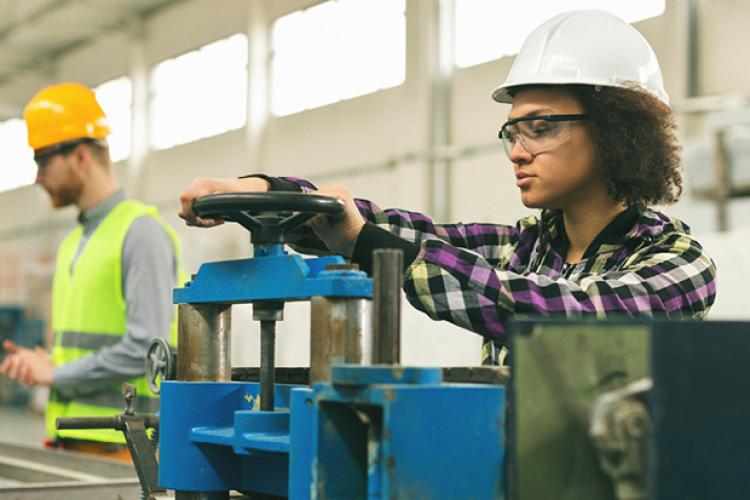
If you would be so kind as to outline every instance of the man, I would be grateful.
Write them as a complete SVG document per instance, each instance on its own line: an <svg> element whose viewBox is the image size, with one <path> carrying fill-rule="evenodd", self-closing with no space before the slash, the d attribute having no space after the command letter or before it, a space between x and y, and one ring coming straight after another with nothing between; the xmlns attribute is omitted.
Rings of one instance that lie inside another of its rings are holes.
<svg viewBox="0 0 750 500"><path fill-rule="evenodd" d="M117 181L106 140L110 130L106 117L90 89L77 83L63 83L43 89L30 100L25 109L29 145L33 148L38 170L36 181L47 193L54 208L75 205L80 212L78 225L63 241L58 251L52 294L52 327L55 337L51 355L41 349L27 350L6 341L3 346L9 354L0 366L0 374L30 386L43 385L52 387L45 417L49 438L69 449L129 459L122 434L113 430L55 430L55 419L61 417L110 416L123 410L121 384L127 381L134 384L138 391L137 412L155 412L158 408L158 397L148 389L144 375L146 353L152 340L159 337L176 342L176 316L170 292L182 280L180 243L173 229L162 220L155 208L126 197Z"/></svg>

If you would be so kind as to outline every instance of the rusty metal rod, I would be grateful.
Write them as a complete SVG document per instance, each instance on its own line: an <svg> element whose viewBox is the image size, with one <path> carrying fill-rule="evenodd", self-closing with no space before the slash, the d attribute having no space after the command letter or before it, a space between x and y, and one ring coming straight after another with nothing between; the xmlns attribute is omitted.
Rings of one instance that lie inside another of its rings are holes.
<svg viewBox="0 0 750 500"><path fill-rule="evenodd" d="M399 249L378 249L373 252L373 276L374 280L373 299L373 364L400 364L400 306L401 290L403 279L403 252Z"/></svg>
<svg viewBox="0 0 750 500"><path fill-rule="evenodd" d="M275 378L275 343L276 331L275 333L276 322L267 320L260 321L261 329L261 346L260 387L260 396L261 394L260 409L263 411L273 411L275 402L274 400Z"/></svg>

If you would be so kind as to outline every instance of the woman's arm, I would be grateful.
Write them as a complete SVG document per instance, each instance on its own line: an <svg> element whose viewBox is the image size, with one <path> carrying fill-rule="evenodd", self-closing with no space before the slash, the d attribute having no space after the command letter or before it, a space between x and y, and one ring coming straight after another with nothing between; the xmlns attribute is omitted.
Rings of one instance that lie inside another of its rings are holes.
<svg viewBox="0 0 750 500"><path fill-rule="evenodd" d="M406 272L404 288L409 302L435 320L446 320L487 337L505 341L507 330L507 321L512 318L556 315L570 318L632 316L665 316L669 318L691 317L704 318L715 298L715 265L703 252L699 244L687 235L671 232L629 257L619 269L584 277L578 281L532 273L523 274L496 268L479 254L454 247L442 241L426 241L422 245L418 256Z"/></svg>

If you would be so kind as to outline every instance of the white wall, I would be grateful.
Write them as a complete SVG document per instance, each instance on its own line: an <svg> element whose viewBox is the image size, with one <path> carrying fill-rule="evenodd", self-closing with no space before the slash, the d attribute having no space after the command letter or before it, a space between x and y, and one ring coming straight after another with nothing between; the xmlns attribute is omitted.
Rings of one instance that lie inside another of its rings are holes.
<svg viewBox="0 0 750 500"><path fill-rule="evenodd" d="M345 182L358 196L375 200L381 205L426 210L429 205L427 166L422 160L400 163L390 170L374 168L365 175L336 175L331 173L358 166L376 165L415 151L424 151L430 147L432 82L429 76L434 65L431 17L438 1L407 0L407 82L398 87L286 117L269 119L258 131L257 144L244 129L169 149L147 153L134 183L127 175L126 162L117 167L131 194L158 206L182 237L188 271L195 272L200 262L248 256L250 249L244 229L227 225L207 231L185 227L176 217L179 193L197 176L231 176L261 170L272 175L298 174L317 182ZM187 0L124 32L114 33L59 60L54 80L75 79L91 85L132 72L138 57L144 58L145 67L252 26L268 26L273 17L316 2L308 0L222 0L220 9L211 0ZM453 195L447 208L453 220L511 223L528 212L518 200L510 166L498 143L494 152L453 161L449 174ZM456 71L451 84L450 133L454 146L467 147L491 144L509 108L492 102L488 94L506 75L512 60L507 58ZM701 88L708 92L747 92L748 70L734 62L742 59L741 49L750 43L748 30L725 30L726 19L744 20L750 13L750 4L736 0L716 0L701 3ZM0 194L0 250L53 254L60 239L75 223L74 210L51 211L42 193L32 186ZM478 362L479 337L444 323L435 324L403 303L404 362L419 364L472 364ZM669 0L665 15L636 25L652 43L662 64L666 85L675 102L685 96L687 66L685 4L682 0ZM303 304L288 305L285 320L279 329L278 364L289 366L307 364L309 333L308 307ZM723 277L732 266L725 265L722 250L733 236L705 236L719 263L720 289L717 313L750 317L733 297L748 296L748 284ZM248 305L234 311L235 365L258 364L258 330L251 320ZM685 201L675 210L690 223L695 216L701 233L712 233L712 207ZM41 84L31 76L26 89L1 89L26 100ZM750 249L734 245L746 260ZM740 215L734 219L742 223L748 219Z"/></svg>

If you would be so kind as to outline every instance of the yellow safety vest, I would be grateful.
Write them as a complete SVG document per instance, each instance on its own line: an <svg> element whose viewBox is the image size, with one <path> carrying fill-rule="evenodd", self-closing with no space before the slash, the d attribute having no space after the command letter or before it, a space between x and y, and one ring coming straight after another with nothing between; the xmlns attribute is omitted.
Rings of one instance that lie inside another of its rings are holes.
<svg viewBox="0 0 750 500"><path fill-rule="evenodd" d="M55 366L67 364L120 341L127 331L126 303L122 291L122 250L126 235L133 221L142 216L151 216L164 227L172 241L175 252L179 285L186 281L186 274L182 271L180 242L174 230L161 219L156 208L134 200L124 200L116 205L93 232L75 263L74 270L70 269L83 233L83 226L79 226L66 237L59 248L53 284L52 305L52 327L56 337L51 356ZM46 412L47 432L52 440L56 437L115 443L125 443L124 437L120 431L99 429L81 430L56 430L54 421L59 417L102 417L122 413L124 405L120 383L113 383L110 387L90 393L83 392L68 400L52 388ZM145 376L128 380L137 388L136 412L152 413L158 410L158 396L149 389ZM176 307L170 334L172 344L176 346L177 336Z"/></svg>

